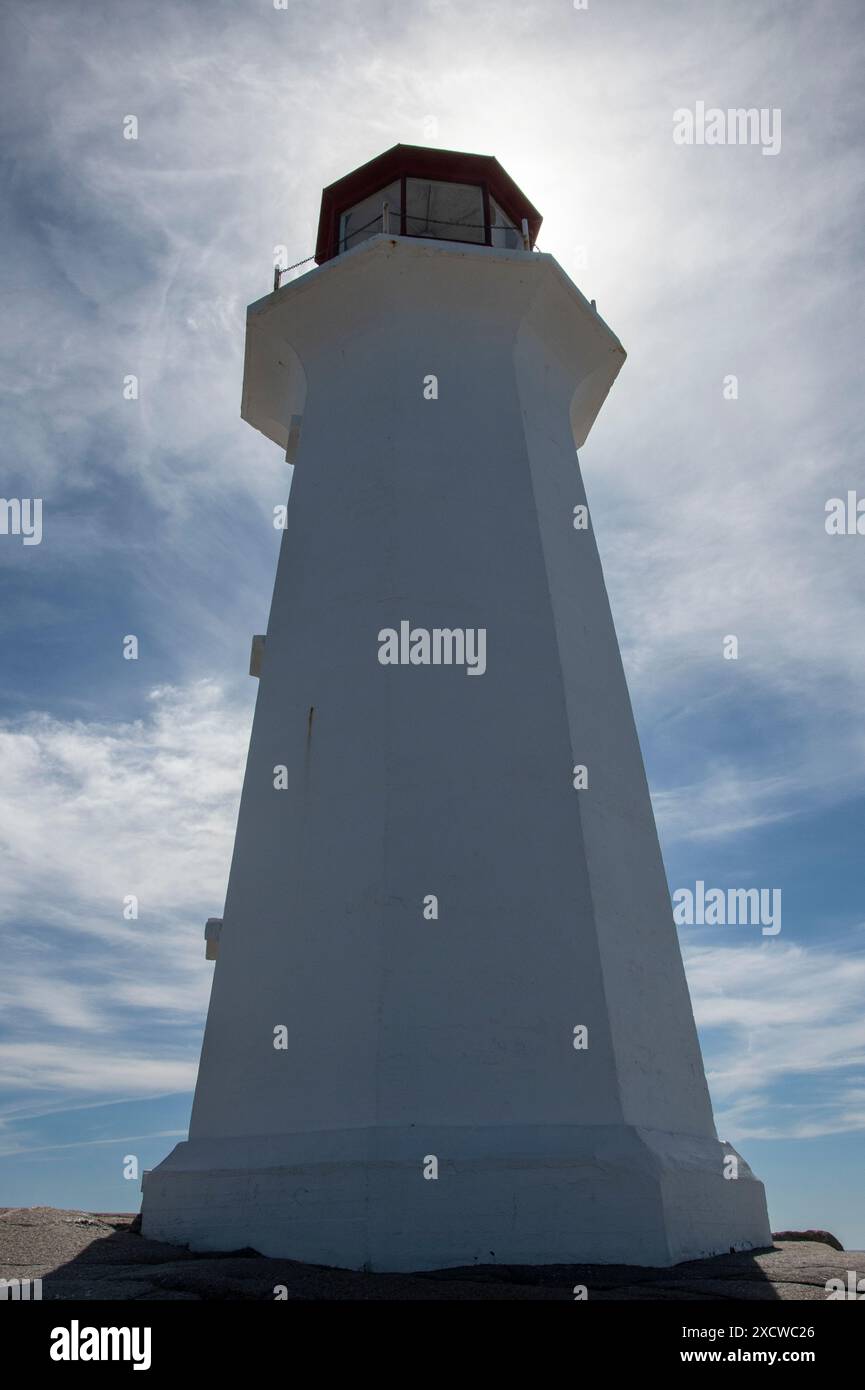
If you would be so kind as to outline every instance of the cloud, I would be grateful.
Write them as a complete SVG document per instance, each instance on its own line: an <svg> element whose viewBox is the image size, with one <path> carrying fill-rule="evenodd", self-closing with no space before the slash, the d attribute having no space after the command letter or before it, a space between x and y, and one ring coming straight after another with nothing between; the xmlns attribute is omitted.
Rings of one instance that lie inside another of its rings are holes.
<svg viewBox="0 0 865 1390"><path fill-rule="evenodd" d="M0 1141L0 1157L16 1156L35 1153L51 1153L66 1150L83 1149L93 1147L111 1146L117 1144L127 1145L157 1139L185 1139L187 1131L183 1130L159 1130L154 1132L108 1138L90 1139L53 1144L34 1144L25 1146L15 1143L7 1149L2 1148L2 1141Z"/></svg>
<svg viewBox="0 0 865 1390"><path fill-rule="evenodd" d="M231 822L238 803L248 737L248 709L226 704L219 686L201 681L186 689L164 688L151 691L152 718L128 723L66 721L38 714L12 724L0 724L0 753L5 775L5 794L0 804L0 838L11 867L0 918L48 921L60 929L94 934L115 946L129 936L130 926L122 917L123 899L133 893L140 901L140 924L200 903L207 892L218 896L224 886L231 849Z"/></svg>
<svg viewBox="0 0 865 1390"><path fill-rule="evenodd" d="M118 1051L109 1056L103 1051L74 1046L59 1050L55 1043L4 1044L0 1052L0 1084L11 1089L22 1088L94 1093L126 1099L133 1093L143 1097L172 1091L191 1090L195 1083L197 1057L191 1055L185 1059L162 1059Z"/></svg>
<svg viewBox="0 0 865 1390"><path fill-rule="evenodd" d="M736 1138L807 1137L865 1129L862 1082L865 1077L865 958L851 958L836 950L774 942L738 946L686 947L683 954L697 1023L701 1031L708 1081L717 1109L718 1130ZM789 1087L796 1085L795 1104Z"/></svg>
<svg viewBox="0 0 865 1390"><path fill-rule="evenodd" d="M702 779L653 792L652 799L656 820L666 845L685 841L716 842L742 836L767 826L788 822L861 793L861 774L857 763L848 761L851 749L848 743L833 759L815 749L811 758L803 756L799 767L772 769L760 765L751 770L747 757L737 764L732 758L712 759ZM697 766L701 768L705 760L694 749L690 750Z"/></svg>
<svg viewBox="0 0 865 1390"><path fill-rule="evenodd" d="M0 727L0 756L5 772L0 824L5 889L1 918L6 968L0 988L4 1025L0 1051L0 1082L8 1091L124 1097L187 1089L192 1085L212 969L204 960L203 925L206 915L220 915L227 877L248 732L248 710L232 703L216 685L199 682L190 687L153 690L149 719L123 723L66 722L42 714ZM139 899L138 920L123 919L123 898L134 893Z"/></svg>

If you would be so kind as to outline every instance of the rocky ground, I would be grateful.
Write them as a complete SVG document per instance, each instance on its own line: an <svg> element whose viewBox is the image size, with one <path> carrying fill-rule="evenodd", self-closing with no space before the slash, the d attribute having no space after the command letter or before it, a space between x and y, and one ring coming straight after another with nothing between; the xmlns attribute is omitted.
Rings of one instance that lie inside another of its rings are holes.
<svg viewBox="0 0 865 1390"><path fill-rule="evenodd" d="M87 1213L46 1208L0 1209L0 1278L41 1279L43 1300L273 1300L276 1286L285 1286L289 1300L574 1300L574 1285L585 1285L590 1300L762 1300L826 1300L826 1280L837 1276L846 1283L848 1269L865 1276L865 1252L836 1251L823 1233L784 1233L770 1252L721 1256L665 1269L622 1266L481 1266L420 1274L366 1274L263 1257L252 1251L201 1254L143 1238L134 1231L132 1214Z"/></svg>

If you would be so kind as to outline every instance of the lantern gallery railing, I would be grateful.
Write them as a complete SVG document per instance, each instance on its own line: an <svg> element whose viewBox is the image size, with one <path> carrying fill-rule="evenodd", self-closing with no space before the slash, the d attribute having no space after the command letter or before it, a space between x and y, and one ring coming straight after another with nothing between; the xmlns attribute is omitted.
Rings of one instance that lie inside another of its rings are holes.
<svg viewBox="0 0 865 1390"><path fill-rule="evenodd" d="M520 229L509 225L499 225L488 218L484 222L470 221L461 217L439 218L433 217L426 213L411 213L391 204L389 200L385 200L374 217L359 227L347 229L338 241L338 253L363 238L362 234L374 228L386 234L420 236L428 236L427 227L446 227L454 231L480 231L484 234L483 239L465 238L474 244L493 245L492 236L499 234L513 241L512 245L505 244L501 249L519 249L517 243L522 242L522 249L532 250L528 220L523 217ZM442 236L433 231L432 236L447 240L461 240L455 236Z"/></svg>
<svg viewBox="0 0 865 1390"><path fill-rule="evenodd" d="M387 235L402 235L418 237L431 236L438 239L460 241L460 237L443 237L435 233L428 233L425 228L435 226L445 226L452 229L479 230L485 232L485 240L480 242L473 240L469 244L490 245L491 233L499 231L513 231L522 243L522 249L528 251L532 250L528 220L524 217L518 234L515 229L497 227L489 222L473 223L454 220L415 216L407 216L406 222L422 222L425 230L408 230L400 232L399 227L402 221L400 209L393 209L388 201L383 201L380 213L358 228L353 229L339 239L339 254L346 250L349 243L355 244L359 239L363 240L362 233L376 234L370 228ZM287 267L274 266L273 291L279 290L282 276L314 260L314 254ZM501 249L519 249L514 247Z"/></svg>

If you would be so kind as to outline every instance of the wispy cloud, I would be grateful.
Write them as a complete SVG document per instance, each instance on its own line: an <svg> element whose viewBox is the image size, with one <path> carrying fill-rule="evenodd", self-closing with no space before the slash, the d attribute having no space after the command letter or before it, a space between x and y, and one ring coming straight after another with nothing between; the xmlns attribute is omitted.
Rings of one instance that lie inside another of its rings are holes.
<svg viewBox="0 0 865 1390"><path fill-rule="evenodd" d="M109 1138L81 1140L49 1145L17 1146L4 1149L0 1140L0 1157L38 1153L52 1153L75 1149L85 1149L93 1147L108 1147L119 1144L126 1145L159 1139L185 1139L186 1130L161 1130L150 1133L120 1136Z"/></svg>
<svg viewBox="0 0 865 1390"><path fill-rule="evenodd" d="M865 961L832 950L775 942L740 946L687 947L684 954L697 1022L703 1034L708 1080L718 1111L719 1128L738 1138L806 1137L865 1129L862 1082L865 1075ZM800 1089L795 1105L781 1083L796 1082Z"/></svg>
<svg viewBox="0 0 865 1390"><path fill-rule="evenodd" d="M0 729L0 753L5 773L0 825L5 893L0 921L6 969L0 989L5 1033L0 1043L0 1083L9 1093L114 1098L191 1089L212 968L204 960L202 921L222 910L249 718L215 686L200 682L188 689L159 689L152 693L150 718L123 724L67 722L41 715ZM128 894L139 898L139 918L125 921L122 908Z"/></svg>
<svg viewBox="0 0 865 1390"><path fill-rule="evenodd" d="M151 692L152 718L130 723L68 723L43 714L0 728L0 757L4 770L4 796L0 804L0 838L10 866L0 919L49 920L54 927L95 935L117 947L134 933L151 935L153 920L200 903L205 892L218 896L224 887L231 846L232 815L238 802L249 726L247 709L227 704L215 684L202 682L184 690L165 688ZM137 895L141 910L137 924L123 921L124 897Z"/></svg>

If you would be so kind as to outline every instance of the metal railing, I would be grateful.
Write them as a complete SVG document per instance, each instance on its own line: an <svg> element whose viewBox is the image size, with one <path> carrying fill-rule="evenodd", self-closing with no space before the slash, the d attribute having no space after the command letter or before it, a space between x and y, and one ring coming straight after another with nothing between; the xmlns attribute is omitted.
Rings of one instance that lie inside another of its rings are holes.
<svg viewBox="0 0 865 1390"><path fill-rule="evenodd" d="M515 227L498 227L490 223L475 224L453 219L436 219L428 217L413 216L407 213L405 221L422 222L425 227L436 225L471 230L481 230L491 235L497 231L506 232L511 231L521 237L524 250L532 250L528 221L524 218L519 230ZM386 235L390 235L390 204L386 200L382 205L381 211L367 223L347 233L339 239L337 254L341 254L349 242L374 225L381 223L381 231ZM299 267L315 260L315 253L287 267L274 266L273 293L280 288L282 276ZM411 236L424 236L423 230L406 233ZM473 244L487 244L478 242ZM401 222L401 209L399 214Z"/></svg>

